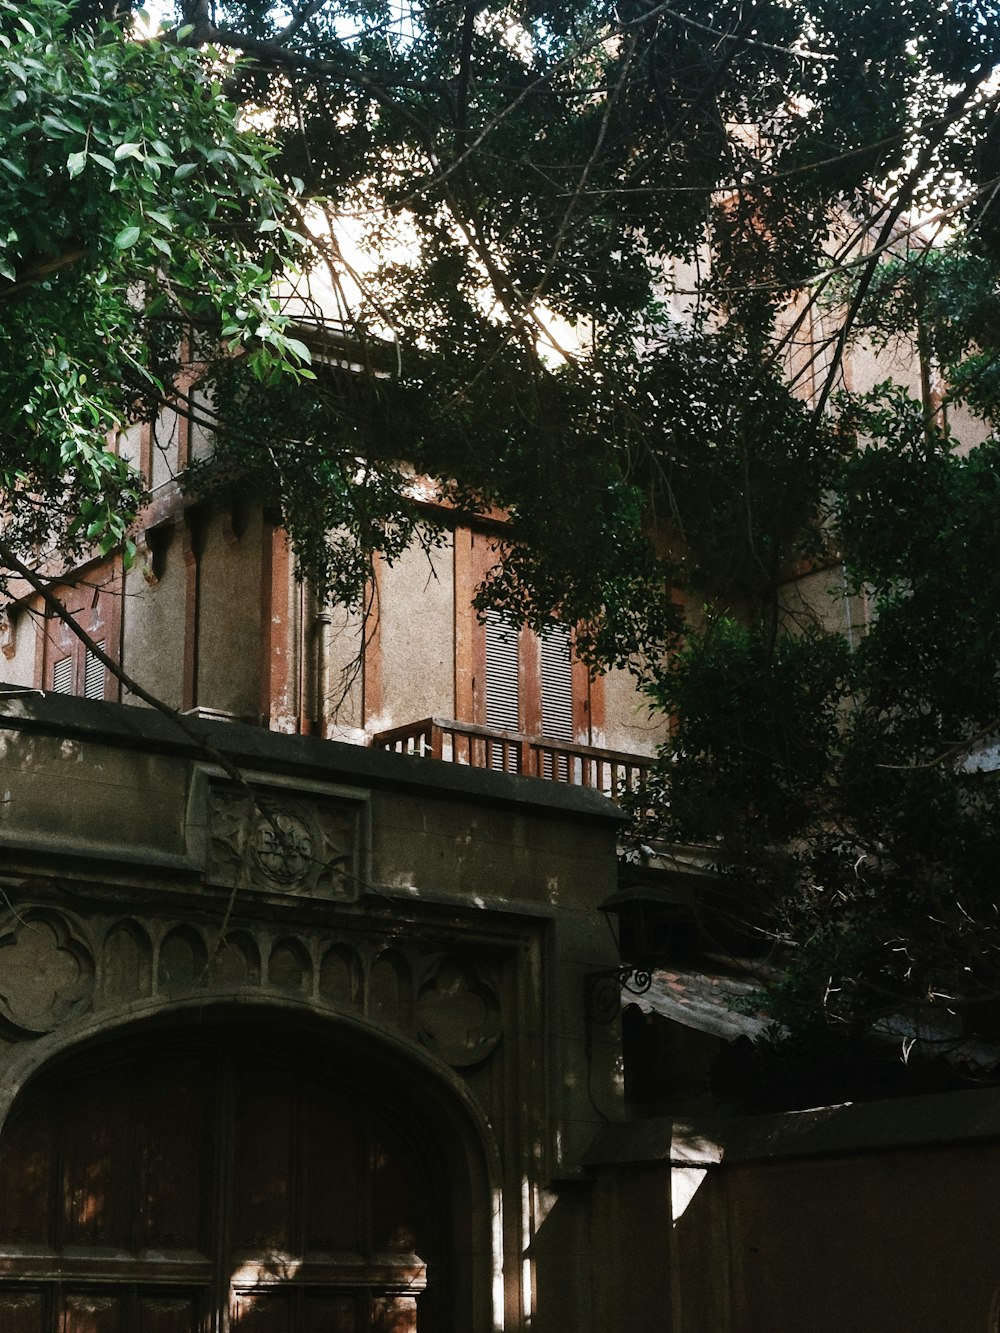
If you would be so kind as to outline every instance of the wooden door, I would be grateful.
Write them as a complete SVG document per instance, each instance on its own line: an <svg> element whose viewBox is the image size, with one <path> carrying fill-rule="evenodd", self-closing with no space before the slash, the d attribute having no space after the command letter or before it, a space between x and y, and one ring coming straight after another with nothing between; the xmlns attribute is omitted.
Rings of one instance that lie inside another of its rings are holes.
<svg viewBox="0 0 1000 1333"><path fill-rule="evenodd" d="M422 1147L361 1084L324 1076L306 1063L216 1037L193 1050L174 1044L121 1048L94 1067L69 1069L45 1081L13 1112L0 1140L0 1331L12 1333L437 1333L426 1254L438 1250L443 1218L440 1179Z"/></svg>

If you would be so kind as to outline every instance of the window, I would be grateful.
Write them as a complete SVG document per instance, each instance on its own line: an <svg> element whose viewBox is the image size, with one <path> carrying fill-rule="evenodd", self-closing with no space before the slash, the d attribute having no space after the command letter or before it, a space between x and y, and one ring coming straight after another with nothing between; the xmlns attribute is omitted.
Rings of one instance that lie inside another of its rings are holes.
<svg viewBox="0 0 1000 1333"><path fill-rule="evenodd" d="M80 694L89 699L104 700L106 685L106 668L99 658L89 649L85 649L83 656L82 690L78 688L80 674L77 656L71 655L58 659L53 665L51 688L54 692L68 694ZM98 642L96 646L104 652L105 642Z"/></svg>
<svg viewBox="0 0 1000 1333"><path fill-rule="evenodd" d="M595 721L592 708L602 702L601 683L593 679L573 651L573 630L567 625L552 624L540 634L511 624L501 613L489 611L481 622L472 606L476 590L497 558L495 539L487 534L459 528L455 535L455 718L500 732L514 732L563 744L591 745ZM515 749L494 752L494 767L516 768L517 758ZM559 777L558 743L552 755L544 756L545 775Z"/></svg>
<svg viewBox="0 0 1000 1333"><path fill-rule="evenodd" d="M486 682L485 699L486 725L492 728L518 732L521 726L519 707L519 631L493 610L487 614L485 625L485 664Z"/></svg>
<svg viewBox="0 0 1000 1333"><path fill-rule="evenodd" d="M573 692L572 631L564 625L549 626L540 636L513 627L496 612L489 611L485 623L485 722L490 729L528 733L547 739L571 743L575 740ZM543 756L544 777L565 776L559 769L567 767L566 757ZM493 767L511 767L513 752L495 751ZM522 671L522 656L527 667Z"/></svg>
<svg viewBox="0 0 1000 1333"><path fill-rule="evenodd" d="M540 665L539 680L541 723L540 732L543 737L571 742L575 739L573 706L572 632L566 625L552 625L543 632L540 639Z"/></svg>
<svg viewBox="0 0 1000 1333"><path fill-rule="evenodd" d="M49 614L46 619L42 648L41 687L58 693L98 700L118 699L117 681L93 651L88 648L59 617ZM102 651L115 659L121 615L120 584L113 573L102 582L94 580L56 590L60 599L79 625Z"/></svg>

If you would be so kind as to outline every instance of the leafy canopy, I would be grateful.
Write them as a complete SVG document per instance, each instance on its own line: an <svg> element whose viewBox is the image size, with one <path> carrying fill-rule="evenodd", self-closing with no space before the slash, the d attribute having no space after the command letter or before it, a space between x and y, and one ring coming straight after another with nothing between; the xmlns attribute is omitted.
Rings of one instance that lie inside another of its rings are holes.
<svg viewBox="0 0 1000 1333"><path fill-rule="evenodd" d="M184 337L197 339L199 357L246 345L251 372L267 379L277 367L302 377L309 352L290 338L271 286L280 266L274 237L283 241L286 187L269 172L270 148L239 124L237 109L222 93L218 57L162 42L129 40L117 25L75 26L73 6L42 0L28 6L0 0L0 71L6 93L0 105L0 479L6 544L22 550L51 541L67 554L98 542L106 550L122 541L139 499L141 480L108 443L124 425L150 415L173 387Z"/></svg>
<svg viewBox="0 0 1000 1333"><path fill-rule="evenodd" d="M13 93L2 113L6 269L4 481L24 540L42 532L31 497L58 495L68 537L121 535L133 482L102 446L103 432L169 391L181 324L196 341L206 383L197 408L217 431L216 456L198 484L255 487L280 513L321 596L359 600L373 550L397 554L419 527L410 498L414 472L431 476L461 509L503 506L511 515L502 561L481 597L539 625L552 616L578 622L595 662L629 662L677 723L652 790L650 834L705 844L733 887L737 914L775 941L786 979L769 1001L788 1029L857 1034L879 1015L961 1013L972 1032L997 996L996 797L964 756L1000 728L996 673L996 443L1000 141L996 129L998 34L991 5L933 0L572 0L295 0L182 0L170 41L131 43L123 30L81 23L86 9L44 0L25 29L21 8L0 1ZM961 454L936 404L885 385L862 397L843 392L851 340L902 341L902 360L945 375L948 409L976 412L986 444ZM307 237L314 277L298 286L295 335L315 353L309 393L273 364L306 361L267 291L293 232ZM237 105L267 129L274 157L237 127ZM810 573L812 606L791 605L788 588ZM867 634L852 619L863 598L875 609Z"/></svg>

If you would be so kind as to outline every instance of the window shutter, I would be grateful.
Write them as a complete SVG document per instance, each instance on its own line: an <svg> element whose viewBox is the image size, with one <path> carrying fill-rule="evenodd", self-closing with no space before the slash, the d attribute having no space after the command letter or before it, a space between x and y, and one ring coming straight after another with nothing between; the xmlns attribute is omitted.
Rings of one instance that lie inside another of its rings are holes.
<svg viewBox="0 0 1000 1333"><path fill-rule="evenodd" d="M52 688L54 692L69 694L73 692L74 660L71 656L58 660L54 665Z"/></svg>
<svg viewBox="0 0 1000 1333"><path fill-rule="evenodd" d="M517 628L504 620L498 612L491 610L486 613L486 725L491 728L513 731L519 730L518 680L519 634Z"/></svg>
<svg viewBox="0 0 1000 1333"><path fill-rule="evenodd" d="M541 693L542 735L547 738L573 742L573 737L571 631L566 625L554 625L545 628L541 636Z"/></svg>
<svg viewBox="0 0 1000 1333"><path fill-rule="evenodd" d="M105 667L93 653L88 650L86 654L85 665L84 698L103 700L105 695ZM101 642L97 646L103 651L105 643Z"/></svg>

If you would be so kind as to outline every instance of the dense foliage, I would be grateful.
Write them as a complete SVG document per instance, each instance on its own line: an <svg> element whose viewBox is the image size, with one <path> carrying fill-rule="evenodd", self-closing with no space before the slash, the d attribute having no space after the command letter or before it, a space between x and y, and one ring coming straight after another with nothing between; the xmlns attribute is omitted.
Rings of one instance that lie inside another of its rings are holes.
<svg viewBox="0 0 1000 1333"><path fill-rule="evenodd" d="M282 366L300 374L309 352L289 339L271 287L275 269L274 236L286 208L286 188L269 173L264 143L238 125L237 109L222 94L216 63L202 53L155 41L132 41L116 26L80 23L71 6L48 0L25 5L0 1L0 70L5 93L0 105L0 484L6 545L22 551L51 541L67 553L100 542L107 548L121 542L138 501L142 483L108 443L130 421L149 416L172 386L183 356L202 358L247 342L253 373L267 377Z"/></svg>
<svg viewBox="0 0 1000 1333"><path fill-rule="evenodd" d="M94 443L104 430L168 392L179 318L194 332L207 388L196 409L218 430L216 456L195 484L254 487L282 512L306 573L328 599L360 598L372 553L436 538L410 504L413 473L431 476L461 509L503 506L511 516L504 558L481 597L539 625L554 615L575 622L595 663L629 662L676 724L655 781L643 836L703 844L731 884L733 911L772 944L784 978L767 1001L789 1031L861 1033L878 1019L911 1032L927 1012L951 1033L984 1029L999 995L994 782L968 756L999 729L995 500L1000 198L995 76L1000 39L988 5L934 0L572 0L297 0L182 0L168 38L139 44L95 19L102 6L43 1L26 29L20 7L0 0L1 34L15 89L2 112L4 202L4 476L24 537L34 536L28 495L59 495L71 531L114 539L129 505L118 464ZM308 393L272 364L304 357L264 290L295 233L308 237L310 274L289 306L317 373ZM922 401L889 384L852 397L843 369L855 339L893 351ZM955 409L975 414L985 445L956 453L938 386ZM266 169L235 123L239 105L275 144Z"/></svg>

